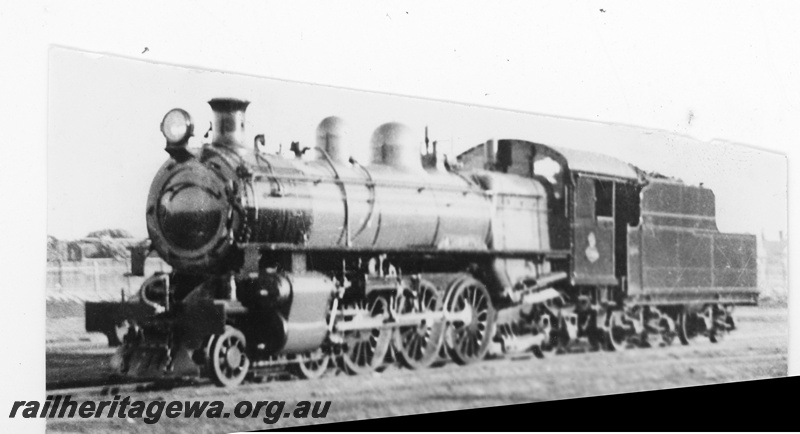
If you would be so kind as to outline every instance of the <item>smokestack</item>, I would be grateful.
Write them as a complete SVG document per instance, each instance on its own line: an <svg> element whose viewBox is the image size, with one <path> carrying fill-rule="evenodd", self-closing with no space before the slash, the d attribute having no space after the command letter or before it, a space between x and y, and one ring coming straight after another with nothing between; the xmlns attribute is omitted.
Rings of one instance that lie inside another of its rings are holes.
<svg viewBox="0 0 800 434"><path fill-rule="evenodd" d="M244 133L245 111L250 102L231 98L215 98L208 102L214 112L212 143L213 145L225 147L240 153L246 149Z"/></svg>

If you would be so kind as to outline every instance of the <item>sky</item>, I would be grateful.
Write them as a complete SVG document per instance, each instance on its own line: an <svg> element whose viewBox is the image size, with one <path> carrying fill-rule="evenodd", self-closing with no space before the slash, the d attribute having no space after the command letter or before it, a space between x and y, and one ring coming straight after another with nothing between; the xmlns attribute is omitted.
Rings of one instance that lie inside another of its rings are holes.
<svg viewBox="0 0 800 434"><path fill-rule="evenodd" d="M397 121L409 125L423 142L425 126L444 152L455 155L490 138L521 138L554 146L586 150L610 155L648 170L674 176L692 184L702 183L716 192L718 224L722 231L764 234L776 239L779 231L786 232L786 159L781 155L718 140L706 142L688 136L695 119L691 116L684 120L685 126L671 131L502 110L471 105L398 96L173 66L54 47L49 52L49 89L47 157L47 232L61 239L75 239L102 228L123 228L137 237L146 237L144 210L149 186L155 172L167 157L159 125L165 113L176 106L186 109L194 118L198 137L206 130L212 115L207 101L214 97L235 97L252 101L247 112L246 135L250 144L255 134L265 134L267 145L273 149L298 141L307 146L313 144L316 126L324 117L335 115L344 118L350 126L355 151L368 149L371 133L384 122Z"/></svg>

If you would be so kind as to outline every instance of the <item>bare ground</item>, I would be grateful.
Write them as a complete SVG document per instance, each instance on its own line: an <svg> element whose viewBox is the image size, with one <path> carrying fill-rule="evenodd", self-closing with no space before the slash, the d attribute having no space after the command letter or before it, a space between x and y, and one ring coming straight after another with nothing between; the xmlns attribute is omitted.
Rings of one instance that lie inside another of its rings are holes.
<svg viewBox="0 0 800 434"><path fill-rule="evenodd" d="M353 420L609 394L786 376L788 372L788 311L784 308L742 308L737 311L739 329L716 345L701 337L690 346L673 345L665 348L635 349L617 353L595 352L549 356L545 359L495 360L464 367L451 364L417 372L395 369L365 377L349 377L331 372L324 378L314 381L276 381L264 384L247 384L235 389L223 389L210 386L179 388L170 391L144 392L130 395L132 400L219 400L224 402L226 411L231 411L238 401L286 400L288 409L299 400L331 400L332 404L325 419L302 419L284 418L271 426L259 418L238 419L234 417L218 419L169 419L164 415L157 424L146 424L140 419L69 419L48 421L48 430L54 432L109 432L118 430L136 432L228 432L317 423ZM88 338L80 330L82 318L48 319L47 384L70 378L98 378L108 374L107 360L112 351L105 346L104 338Z"/></svg>

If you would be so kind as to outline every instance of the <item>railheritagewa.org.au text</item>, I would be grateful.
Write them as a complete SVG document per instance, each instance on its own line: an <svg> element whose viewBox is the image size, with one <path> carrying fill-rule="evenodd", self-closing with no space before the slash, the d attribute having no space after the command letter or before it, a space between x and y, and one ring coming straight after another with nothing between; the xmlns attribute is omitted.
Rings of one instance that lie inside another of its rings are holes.
<svg viewBox="0 0 800 434"><path fill-rule="evenodd" d="M171 419L182 418L260 418L264 423L273 424L283 418L294 418L298 419L311 418L317 419L326 417L331 406L331 401L301 401L287 405L287 401L241 401L235 404L232 409L226 408L222 401L174 401L156 400L152 401L132 400L129 395L123 398L119 395L114 396L113 400L96 401L92 400L80 401L72 400L70 395L49 395L44 402L34 401L15 401L12 405L9 418L97 418L120 418L141 419L148 424L158 423L164 417Z"/></svg>

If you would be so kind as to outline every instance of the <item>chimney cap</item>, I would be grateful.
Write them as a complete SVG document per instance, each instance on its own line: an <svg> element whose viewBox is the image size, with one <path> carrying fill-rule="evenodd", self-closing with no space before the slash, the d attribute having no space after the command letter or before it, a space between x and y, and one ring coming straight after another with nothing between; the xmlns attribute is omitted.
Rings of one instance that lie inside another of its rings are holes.
<svg viewBox="0 0 800 434"><path fill-rule="evenodd" d="M246 100L242 100L234 98L214 98L210 100L209 99L208 103L214 111L229 111L227 112L245 110L250 103L250 102Z"/></svg>
<svg viewBox="0 0 800 434"><path fill-rule="evenodd" d="M244 139L245 131L245 111L250 102L233 98L215 98L208 102L214 112L214 120L212 126L213 133L211 142L213 145L225 147L240 153L245 151Z"/></svg>

